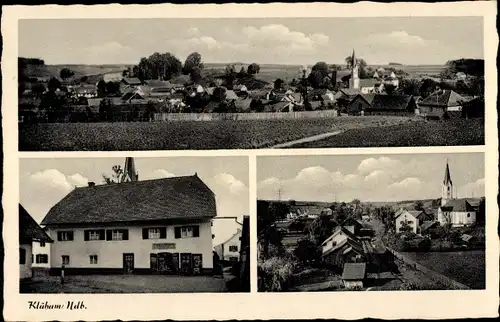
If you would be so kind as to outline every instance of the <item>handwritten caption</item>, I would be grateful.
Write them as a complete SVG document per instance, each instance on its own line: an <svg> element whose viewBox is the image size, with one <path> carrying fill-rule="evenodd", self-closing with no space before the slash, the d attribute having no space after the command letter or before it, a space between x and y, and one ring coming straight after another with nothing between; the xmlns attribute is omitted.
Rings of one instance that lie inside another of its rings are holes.
<svg viewBox="0 0 500 322"><path fill-rule="evenodd" d="M37 310L83 310L87 309L87 308L83 301L68 301L65 303L50 303L47 301L28 301L28 309Z"/></svg>

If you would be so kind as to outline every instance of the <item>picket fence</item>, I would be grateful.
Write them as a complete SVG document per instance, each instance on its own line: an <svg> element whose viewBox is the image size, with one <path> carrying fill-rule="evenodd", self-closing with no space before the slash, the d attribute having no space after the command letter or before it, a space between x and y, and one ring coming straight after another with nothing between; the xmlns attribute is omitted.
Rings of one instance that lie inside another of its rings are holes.
<svg viewBox="0 0 500 322"><path fill-rule="evenodd" d="M154 121L165 121L169 122L174 121L210 121L233 120L278 120L301 119L328 118L339 116L336 110L323 110L319 111L286 112L275 112L267 113L269 112L255 113L154 113Z"/></svg>

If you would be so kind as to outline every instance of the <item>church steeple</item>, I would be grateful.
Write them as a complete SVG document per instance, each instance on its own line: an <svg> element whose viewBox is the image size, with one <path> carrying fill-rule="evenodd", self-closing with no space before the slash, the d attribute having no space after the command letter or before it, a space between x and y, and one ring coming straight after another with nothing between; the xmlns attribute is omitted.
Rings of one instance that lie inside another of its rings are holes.
<svg viewBox="0 0 500 322"><path fill-rule="evenodd" d="M442 188L441 205L445 205L448 200L453 199L453 184L452 182L448 161L447 159L446 164L445 173Z"/></svg>
<svg viewBox="0 0 500 322"><path fill-rule="evenodd" d="M352 53L351 60L351 75L349 83L349 88L355 89L359 89L360 85L359 74L359 66L356 58L355 51L354 48Z"/></svg>
<svg viewBox="0 0 500 322"><path fill-rule="evenodd" d="M124 169L123 174L121 178L121 182L129 182L138 181L139 176L137 171L136 171L134 158L132 157L127 157L125 161Z"/></svg>

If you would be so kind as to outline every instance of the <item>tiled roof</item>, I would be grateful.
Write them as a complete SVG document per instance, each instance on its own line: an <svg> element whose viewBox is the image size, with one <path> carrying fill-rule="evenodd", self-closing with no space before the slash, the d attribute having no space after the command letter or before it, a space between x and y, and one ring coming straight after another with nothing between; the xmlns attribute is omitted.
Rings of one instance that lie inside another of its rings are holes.
<svg viewBox="0 0 500 322"><path fill-rule="evenodd" d="M473 207L472 207L466 199L450 199L444 206L440 207L444 210L444 209L449 210L456 212L461 212L474 211Z"/></svg>
<svg viewBox="0 0 500 322"><path fill-rule="evenodd" d="M366 274L366 263L345 263L344 266L342 275L342 279L345 280L361 280L365 278Z"/></svg>
<svg viewBox="0 0 500 322"><path fill-rule="evenodd" d="M421 232L424 232L433 226L438 224L438 222L436 221L424 221L420 227Z"/></svg>
<svg viewBox="0 0 500 322"><path fill-rule="evenodd" d="M41 223L45 225L58 224L81 223L127 222L138 221L207 218L216 217L216 207L214 194L197 175L105 185L99 185L91 187L76 188L52 208Z"/></svg>
<svg viewBox="0 0 500 322"><path fill-rule="evenodd" d="M370 105L372 109L377 110L407 110L412 97L408 95L394 95L376 94L373 99Z"/></svg>
<svg viewBox="0 0 500 322"><path fill-rule="evenodd" d="M463 100L465 99L455 92L451 90L440 90L433 93L429 96L420 102L419 105L426 106L448 107L459 106Z"/></svg>
<svg viewBox="0 0 500 322"><path fill-rule="evenodd" d="M53 241L46 233L35 221L29 214L22 205L19 204L19 243L31 243L32 241L51 242Z"/></svg>
<svg viewBox="0 0 500 322"><path fill-rule="evenodd" d="M239 111L246 111L250 110L250 105L252 101L251 99L238 99L234 101L236 108Z"/></svg>
<svg viewBox="0 0 500 322"><path fill-rule="evenodd" d="M140 85L141 83L141 81L137 78L124 78L121 80L127 84L132 85Z"/></svg>
<svg viewBox="0 0 500 322"><path fill-rule="evenodd" d="M361 88L366 87L373 87L378 84L379 86L380 84L380 80L375 79L371 78L367 78L369 79L360 79L360 86Z"/></svg>

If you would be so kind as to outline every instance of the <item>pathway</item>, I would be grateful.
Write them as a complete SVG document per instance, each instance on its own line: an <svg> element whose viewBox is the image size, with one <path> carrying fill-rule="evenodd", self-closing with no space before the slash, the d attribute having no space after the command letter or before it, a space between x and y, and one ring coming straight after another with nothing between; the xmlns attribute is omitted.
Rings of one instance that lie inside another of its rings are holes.
<svg viewBox="0 0 500 322"><path fill-rule="evenodd" d="M291 147L295 145L305 143L317 141L337 135L343 132L343 131L338 130L340 131L329 132L300 139L283 143L272 146L270 148L274 149Z"/></svg>

